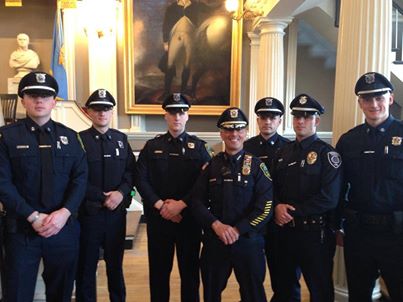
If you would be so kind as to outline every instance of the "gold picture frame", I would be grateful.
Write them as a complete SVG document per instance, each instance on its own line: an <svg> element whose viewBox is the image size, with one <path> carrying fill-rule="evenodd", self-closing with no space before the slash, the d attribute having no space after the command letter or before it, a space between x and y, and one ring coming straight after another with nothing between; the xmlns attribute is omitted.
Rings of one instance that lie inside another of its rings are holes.
<svg viewBox="0 0 403 302"><path fill-rule="evenodd" d="M160 104L152 104L136 103L135 88L135 70L134 35L134 12L133 14L134 1L143 1L141 0L122 0L122 5L124 22L123 39L123 67L125 110L127 114L161 114L163 111ZM193 104L189 113L192 115L220 115L222 111L231 106L239 107L240 103L241 71L242 41L242 29L243 25L242 20L232 20L231 45L231 50L230 59L231 63L230 70L229 99L228 101L229 105L218 104L210 105L203 105Z"/></svg>

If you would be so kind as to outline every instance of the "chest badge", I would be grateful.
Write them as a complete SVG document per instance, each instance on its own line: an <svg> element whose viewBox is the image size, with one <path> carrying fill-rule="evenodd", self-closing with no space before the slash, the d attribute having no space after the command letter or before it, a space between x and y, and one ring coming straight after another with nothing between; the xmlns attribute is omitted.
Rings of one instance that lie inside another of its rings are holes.
<svg viewBox="0 0 403 302"><path fill-rule="evenodd" d="M188 148L190 149L194 149L195 148L195 144L192 142L188 142Z"/></svg>
<svg viewBox="0 0 403 302"><path fill-rule="evenodd" d="M400 137L394 136L396 137L392 137L391 145L392 144L394 146L400 146L402 143L402 137Z"/></svg>
<svg viewBox="0 0 403 302"><path fill-rule="evenodd" d="M309 165L310 165L314 164L317 160L317 156L318 156L316 152L312 151L308 153L307 158L306 160Z"/></svg>
<svg viewBox="0 0 403 302"><path fill-rule="evenodd" d="M122 141L117 141L119 148L124 149L124 145Z"/></svg>
<svg viewBox="0 0 403 302"><path fill-rule="evenodd" d="M246 176L250 174L251 170L252 155L245 155L244 157L242 169L242 175Z"/></svg>
<svg viewBox="0 0 403 302"><path fill-rule="evenodd" d="M67 145L69 144L68 139L66 136L61 136L59 137L62 144Z"/></svg>

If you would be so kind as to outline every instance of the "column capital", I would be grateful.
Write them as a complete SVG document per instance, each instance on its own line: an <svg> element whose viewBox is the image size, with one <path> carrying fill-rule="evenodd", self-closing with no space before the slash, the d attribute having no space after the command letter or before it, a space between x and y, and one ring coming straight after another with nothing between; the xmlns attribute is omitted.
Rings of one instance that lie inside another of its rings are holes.
<svg viewBox="0 0 403 302"><path fill-rule="evenodd" d="M258 46L260 43L260 38L259 34L256 33L252 31L248 31L250 32L247 32L247 34L250 40L250 46Z"/></svg>
<svg viewBox="0 0 403 302"><path fill-rule="evenodd" d="M260 31L261 34L269 33L273 33L284 34L284 31L288 24L292 22L292 18L271 19L266 17L264 17L259 19L259 20L256 24L255 28Z"/></svg>

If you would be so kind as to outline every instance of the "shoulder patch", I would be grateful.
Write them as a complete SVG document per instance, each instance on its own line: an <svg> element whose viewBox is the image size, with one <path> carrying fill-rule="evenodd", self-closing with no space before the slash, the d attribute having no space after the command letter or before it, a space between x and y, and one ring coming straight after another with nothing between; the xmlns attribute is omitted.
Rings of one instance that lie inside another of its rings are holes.
<svg viewBox="0 0 403 302"><path fill-rule="evenodd" d="M341 157L338 152L332 151L327 153L328 160L332 167L333 166L335 169L339 168L342 162Z"/></svg>
<svg viewBox="0 0 403 302"><path fill-rule="evenodd" d="M79 143L84 151L86 152L83 142L79 133L77 133L77 138L79 142Z"/></svg>
<svg viewBox="0 0 403 302"><path fill-rule="evenodd" d="M271 177L270 172L268 170L266 165L262 162L260 165L260 168L266 177L270 180L272 180Z"/></svg>

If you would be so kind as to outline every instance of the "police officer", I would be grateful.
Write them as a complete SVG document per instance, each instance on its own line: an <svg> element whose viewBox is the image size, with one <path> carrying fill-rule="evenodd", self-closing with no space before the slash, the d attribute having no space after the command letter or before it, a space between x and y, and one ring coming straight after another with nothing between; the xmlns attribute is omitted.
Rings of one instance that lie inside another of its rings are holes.
<svg viewBox="0 0 403 302"><path fill-rule="evenodd" d="M260 134L247 140L244 145L244 149L256 156L265 163L270 172L275 153L283 146L289 142L288 139L278 134L277 130L281 123L284 112L284 106L278 99L271 97L266 97L261 99L256 103L254 111L257 116L257 123ZM267 225L265 240L265 250L267 262L269 270L273 295L270 301L275 302L277 298L276 295L277 271L282 268L277 266L278 239L277 226L272 219ZM300 301L300 287L299 280L301 272L297 269L293 293L289 302Z"/></svg>
<svg viewBox="0 0 403 302"><path fill-rule="evenodd" d="M168 96L164 101L162 107L166 111L165 118L168 128L168 132L148 141L140 153L137 165L136 186L143 199L145 213L147 221L148 248L151 300L153 302L169 302L169 280L173 263L174 251L176 251L181 281L181 302L199 302L199 256L201 236L201 229L194 221L187 208L189 204L191 189L199 174L203 165L209 161L210 156L205 147L205 142L193 135L188 134L185 130L190 105L186 97L178 92Z"/></svg>
<svg viewBox="0 0 403 302"><path fill-rule="evenodd" d="M55 302L70 301L73 287L79 248L79 224L75 218L84 195L87 178L87 162L76 132L59 123L51 121L51 112L56 103L55 97L58 92L58 84L52 76L43 72L31 72L22 78L19 84L18 92L28 117L14 124L0 128L0 200L4 203L7 213L6 256L6 278L5 301L33 301L39 263L42 258L44 267L43 276L46 287L46 300Z"/></svg>
<svg viewBox="0 0 403 302"><path fill-rule="evenodd" d="M390 105L394 102L393 86L387 78L381 74L374 72L367 72L358 79L355 88L355 93L358 97L358 103L365 116L365 122L342 135L337 145L337 149L341 154L344 164L344 175L347 191L344 215L345 219L344 226L345 235L344 240L344 248L349 297L349 301L372 301L372 294L375 282L380 274L384 280L392 301L403 301L403 150L403 123L390 115Z"/></svg>
<svg viewBox="0 0 403 302"><path fill-rule="evenodd" d="M87 189L85 198L81 206L79 218L82 229L80 244L80 253L76 284L76 301L96 301L96 273L100 247L104 249L104 259L106 263L106 269L110 301L125 301L126 295L124 277L122 268L126 227L126 208L130 205L131 197L130 193L133 187L133 174L135 159L126 135L118 130L108 128L113 114L113 108L116 103L112 95L106 89L98 89L91 94L86 103L87 111L92 121L92 127L79 133L87 154L89 172Z"/></svg>
<svg viewBox="0 0 403 302"><path fill-rule="evenodd" d="M333 259L335 248L335 237L330 226L330 221L334 210L337 206L341 184L341 160L339 155L330 145L319 139L315 132L320 120L320 114L324 114L324 108L313 98L306 94L300 94L290 104L293 117L293 127L296 134L296 140L284 146L276 155L272 171L273 175L275 203L275 221L281 227L279 232L280 242L279 247L281 251L278 264L281 269L278 279L278 301L289 301L295 278L295 272L297 268L301 269L310 293L310 302L321 302L334 301L334 294L332 276Z"/></svg>
<svg viewBox="0 0 403 302"><path fill-rule="evenodd" d="M263 284L265 272L264 239L262 232L271 215L272 205L272 187L270 175L264 163L251 154L243 150L243 144L246 137L248 121L245 115L239 108L232 107L225 110L218 120L217 125L220 129L220 134L225 146L225 152L221 152L211 160L209 165L202 172L193 190L192 211L204 229L203 247L201 257L201 268L205 302L216 302L221 301L221 293L225 288L232 269L240 286L240 294L242 302L260 302L267 301Z"/></svg>

